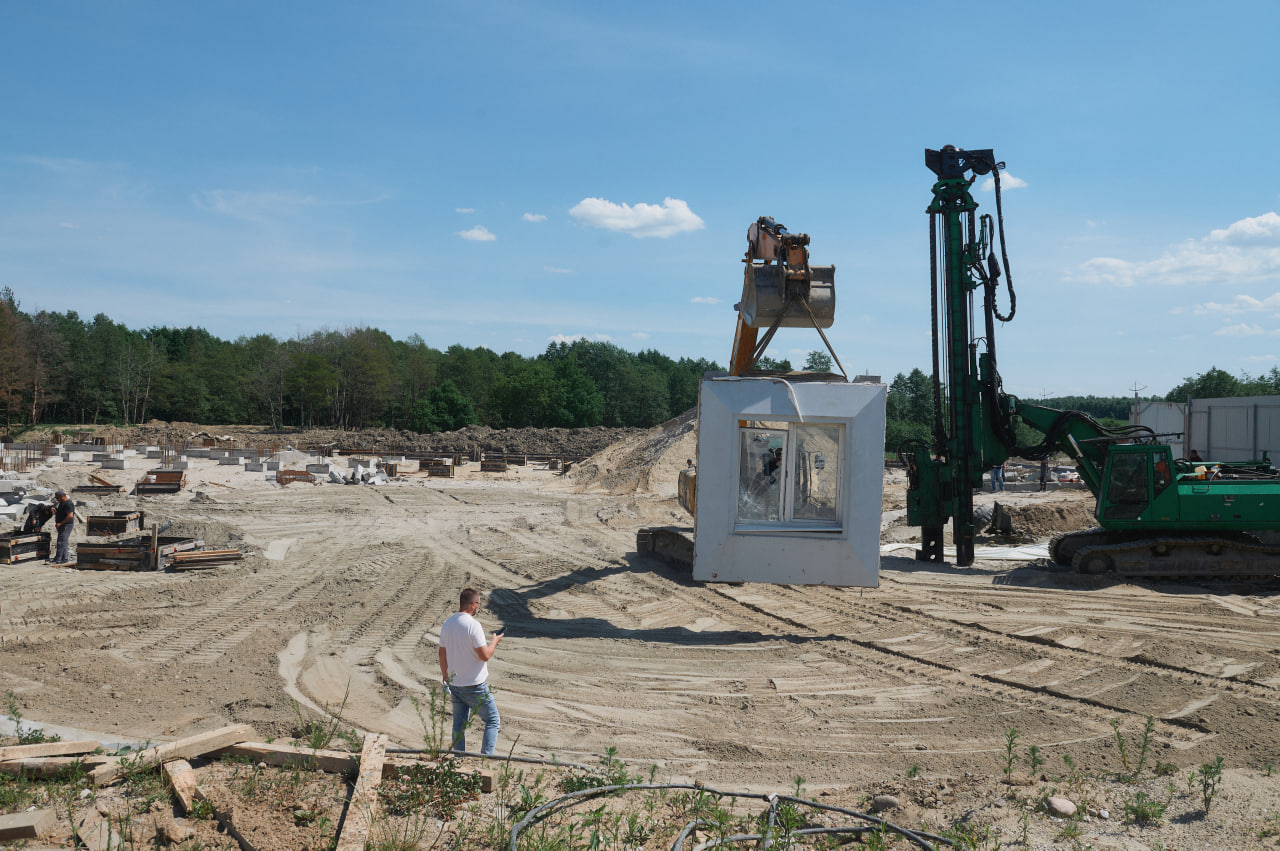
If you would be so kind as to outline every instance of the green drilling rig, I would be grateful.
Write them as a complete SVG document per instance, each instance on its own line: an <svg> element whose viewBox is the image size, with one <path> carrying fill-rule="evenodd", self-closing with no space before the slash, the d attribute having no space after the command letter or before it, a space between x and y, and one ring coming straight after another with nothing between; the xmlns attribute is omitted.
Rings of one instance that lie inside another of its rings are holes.
<svg viewBox="0 0 1280 851"><path fill-rule="evenodd" d="M971 566L975 557L974 491L982 486L983 473L1015 456L1033 461L1061 451L1073 459L1081 478L1096 498L1096 528L1057 536L1049 549L1055 563L1086 573L1115 573L1125 576L1247 576L1280 574L1280 477L1266 456L1250 462L1190 462L1173 458L1171 448L1151 428L1135 425L1109 429L1084 413L1030 405L1003 391L997 366L996 321L1011 321L1017 309L1004 235L1000 172L1004 167L989 149L967 151L948 146L925 152L926 165L936 176L929 208L934 392L932 440L910 442L898 450L908 472L908 523L922 528L917 560L944 563L944 528L950 519L956 566ZM990 174L994 182L996 217L981 215L970 191L978 177ZM1017 424L1024 423L1044 437L1037 445L1018 446ZM1002 313L996 302L1002 277L1008 294L1009 313ZM980 325L974 321L975 295L982 298Z"/></svg>

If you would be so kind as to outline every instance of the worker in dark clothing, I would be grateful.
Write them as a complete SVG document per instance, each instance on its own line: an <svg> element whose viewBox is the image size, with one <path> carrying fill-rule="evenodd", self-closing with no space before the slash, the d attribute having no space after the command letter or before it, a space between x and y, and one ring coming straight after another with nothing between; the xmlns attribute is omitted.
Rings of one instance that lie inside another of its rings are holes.
<svg viewBox="0 0 1280 851"><path fill-rule="evenodd" d="M55 511L52 505L41 503L37 503L32 505L22 528L22 532L39 532L47 522L50 519L54 516Z"/></svg>
<svg viewBox="0 0 1280 851"><path fill-rule="evenodd" d="M1047 457L1041 459L1040 465L1039 490L1044 492L1047 488L1049 466Z"/></svg>
<svg viewBox="0 0 1280 851"><path fill-rule="evenodd" d="M53 559L53 563L64 564L70 562L69 549L69 543L75 521L75 506L64 491L60 490L55 493L56 504L54 518L57 531L57 542L56 553Z"/></svg>

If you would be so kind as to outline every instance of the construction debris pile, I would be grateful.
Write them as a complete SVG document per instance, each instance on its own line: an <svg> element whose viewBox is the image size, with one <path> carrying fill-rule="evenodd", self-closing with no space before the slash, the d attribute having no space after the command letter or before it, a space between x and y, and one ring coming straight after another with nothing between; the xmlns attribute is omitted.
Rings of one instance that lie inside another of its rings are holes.
<svg viewBox="0 0 1280 851"><path fill-rule="evenodd" d="M250 725L236 724L141 750L105 755L98 740L70 741L0 747L0 773L31 778L57 777L71 770L86 772L84 788L66 807L36 809L0 817L0 843L23 840L87 848L91 851L184 843L221 847L229 836L243 848L306 847L312 821L327 829L322 845L342 849L362 849L371 839L371 827L381 820L379 787L383 780L397 778L416 768L440 765L424 754L388 754L386 734L369 734L359 753L262 742ZM246 802L241 784L231 782L221 757L240 758L257 778L273 768L324 773L335 781L321 798L332 811L326 818L295 818L278 823L250 804L261 803L261 792ZM118 787L163 781L176 808L176 815L142 818L132 811L133 800ZM470 770L481 793L492 793L495 784L492 772Z"/></svg>

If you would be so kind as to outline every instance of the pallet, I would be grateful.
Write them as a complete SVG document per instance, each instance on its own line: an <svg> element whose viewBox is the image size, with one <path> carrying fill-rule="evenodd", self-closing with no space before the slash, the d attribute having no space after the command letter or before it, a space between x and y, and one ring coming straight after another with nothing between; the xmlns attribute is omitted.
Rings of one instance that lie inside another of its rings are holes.
<svg viewBox="0 0 1280 851"><path fill-rule="evenodd" d="M315 483L315 475L309 471L287 470L278 470L276 473L276 481L282 486L287 485L293 482L299 482Z"/></svg>
<svg viewBox="0 0 1280 851"><path fill-rule="evenodd" d="M145 513L141 511L122 511L118 510L109 515L92 515L88 517L86 527L86 534L92 536L107 537L141 530L145 524Z"/></svg>

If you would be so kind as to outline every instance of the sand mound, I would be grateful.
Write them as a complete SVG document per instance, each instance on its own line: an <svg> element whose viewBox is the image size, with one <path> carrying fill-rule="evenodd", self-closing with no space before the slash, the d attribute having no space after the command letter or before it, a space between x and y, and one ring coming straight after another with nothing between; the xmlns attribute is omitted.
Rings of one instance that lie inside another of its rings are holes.
<svg viewBox="0 0 1280 851"><path fill-rule="evenodd" d="M691 410L658 426L612 444L585 460L570 473L570 477L580 491L605 491L618 494L641 493L664 498L676 497L679 471L685 468L687 460L695 458L697 442L696 408Z"/></svg>

